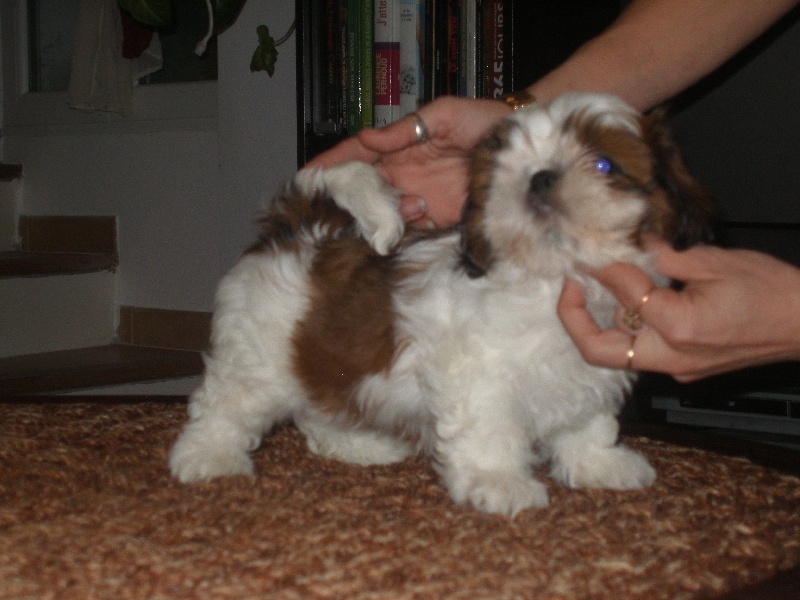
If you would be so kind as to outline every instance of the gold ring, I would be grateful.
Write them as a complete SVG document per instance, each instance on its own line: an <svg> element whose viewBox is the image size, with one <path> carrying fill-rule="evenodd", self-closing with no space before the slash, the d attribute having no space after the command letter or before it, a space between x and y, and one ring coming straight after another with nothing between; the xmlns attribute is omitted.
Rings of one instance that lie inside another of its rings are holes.
<svg viewBox="0 0 800 600"><path fill-rule="evenodd" d="M643 323L643 319L641 315L641 311L643 307L649 300L651 295L656 288L654 284L647 293L642 296L636 309L634 310L625 310L622 319L625 325L632 330L636 331L640 329Z"/></svg>
<svg viewBox="0 0 800 600"><path fill-rule="evenodd" d="M624 324L630 329L635 331L640 329L643 323L641 315L637 312L626 310L623 314L622 319Z"/></svg>
<svg viewBox="0 0 800 600"><path fill-rule="evenodd" d="M416 142L419 143L424 141L428 139L429 135L428 129L425 123L419 115L415 112L410 114L412 120L414 125Z"/></svg>
<svg viewBox="0 0 800 600"><path fill-rule="evenodd" d="M627 358L626 369L631 371L633 368L633 361L635 354L634 346L637 339L637 336L631 336L631 339L629 347L626 353Z"/></svg>

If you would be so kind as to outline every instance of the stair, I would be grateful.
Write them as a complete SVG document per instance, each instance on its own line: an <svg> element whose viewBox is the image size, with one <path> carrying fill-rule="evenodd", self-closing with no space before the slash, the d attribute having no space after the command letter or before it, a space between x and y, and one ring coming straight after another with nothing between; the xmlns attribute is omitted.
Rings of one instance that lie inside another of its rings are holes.
<svg viewBox="0 0 800 600"><path fill-rule="evenodd" d="M0 357L110 344L115 335L116 268L117 264L116 221L115 217L47 216L24 216L19 219L19 249L0 253Z"/></svg>
<svg viewBox="0 0 800 600"><path fill-rule="evenodd" d="M116 268L118 264L115 217L24 216L19 218L19 241L16 248L0 252L0 395L84 392L93 388L104 394L169 393L187 394L195 385L203 369L201 352L207 345L211 314L132 307L116 307Z"/></svg>
<svg viewBox="0 0 800 600"><path fill-rule="evenodd" d="M0 359L0 395L37 394L76 391L115 385L159 381L192 377L202 373L202 359L199 352L119 344L110 344L104 346L9 357Z"/></svg>

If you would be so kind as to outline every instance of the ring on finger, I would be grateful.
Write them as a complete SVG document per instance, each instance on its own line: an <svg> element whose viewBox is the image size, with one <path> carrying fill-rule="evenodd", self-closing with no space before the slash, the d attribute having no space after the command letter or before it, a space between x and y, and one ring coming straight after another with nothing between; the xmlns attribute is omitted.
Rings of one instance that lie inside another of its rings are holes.
<svg viewBox="0 0 800 600"><path fill-rule="evenodd" d="M428 129L425 123L419 115L419 114L415 112L410 115L414 126L416 142L419 143L424 141L428 139L429 135Z"/></svg>
<svg viewBox="0 0 800 600"><path fill-rule="evenodd" d="M634 347L637 339L637 337L632 335L628 349L626 353L627 360L626 365L626 370L633 370L633 360L635 355L635 351Z"/></svg>
<svg viewBox="0 0 800 600"><path fill-rule="evenodd" d="M652 286L648 292L642 296L635 310L626 309L622 317L623 323L632 330L636 331L640 329L643 323L643 320L641 315L641 311L644 305L649 301L650 297L656 286Z"/></svg>

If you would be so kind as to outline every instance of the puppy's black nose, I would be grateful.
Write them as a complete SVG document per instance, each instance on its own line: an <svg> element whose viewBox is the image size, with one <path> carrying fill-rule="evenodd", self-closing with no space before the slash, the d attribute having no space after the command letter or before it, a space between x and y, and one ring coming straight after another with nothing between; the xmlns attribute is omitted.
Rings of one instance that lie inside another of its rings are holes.
<svg viewBox="0 0 800 600"><path fill-rule="evenodd" d="M540 215L549 214L553 207L554 196L553 191L559 176L557 172L552 170L541 170L533 175L530 181L527 196L527 202L529 207L535 214Z"/></svg>
<svg viewBox="0 0 800 600"><path fill-rule="evenodd" d="M544 194L550 190L558 179L558 173L552 170L543 170L534 174L532 178L531 178L529 191L535 195L540 195Z"/></svg>

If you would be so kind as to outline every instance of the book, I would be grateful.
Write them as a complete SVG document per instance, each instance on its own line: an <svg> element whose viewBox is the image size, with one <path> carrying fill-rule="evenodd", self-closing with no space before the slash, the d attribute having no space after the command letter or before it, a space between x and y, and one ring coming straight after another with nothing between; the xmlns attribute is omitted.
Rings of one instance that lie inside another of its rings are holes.
<svg viewBox="0 0 800 600"><path fill-rule="evenodd" d="M417 110L424 97L424 71L425 23L425 9L423 0L399 0L399 29L400 51L399 60L400 118Z"/></svg>
<svg viewBox="0 0 800 600"><path fill-rule="evenodd" d="M361 112L361 128L373 127L374 123L374 9L373 0L360 0L359 16L360 20L360 45L359 49L360 59Z"/></svg>
<svg viewBox="0 0 800 600"><path fill-rule="evenodd" d="M374 0L374 69L373 82L374 96L373 100L374 120L374 127L380 127L390 124L399 118L400 114L399 68L400 64L399 0Z"/></svg>
<svg viewBox="0 0 800 600"><path fill-rule="evenodd" d="M445 87L443 93L447 95L458 95L459 91L459 81L460 47L459 34L460 10L461 0L446 0L446 21L444 25L446 54L445 62L446 72Z"/></svg>
<svg viewBox="0 0 800 600"><path fill-rule="evenodd" d="M485 17L486 71L485 75L486 89L485 97L492 99L498 99L505 93L504 74L505 43L504 38L504 0L484 0L485 6Z"/></svg>
<svg viewBox="0 0 800 600"><path fill-rule="evenodd" d="M469 98L477 98L477 22L477 0L462 0L460 12L459 43L460 54L459 71L459 95Z"/></svg>
<svg viewBox="0 0 800 600"><path fill-rule="evenodd" d="M346 128L349 135L357 133L362 128L362 95L361 60L361 0L347 0L345 4L345 29L344 33L345 41L345 58L343 71L346 91Z"/></svg>
<svg viewBox="0 0 800 600"><path fill-rule="evenodd" d="M341 20L339 8L334 0L325 0L312 4L312 27L311 31L312 55L312 120L314 133L319 135L341 132L342 99L341 78L341 47L339 29Z"/></svg>

